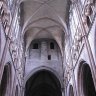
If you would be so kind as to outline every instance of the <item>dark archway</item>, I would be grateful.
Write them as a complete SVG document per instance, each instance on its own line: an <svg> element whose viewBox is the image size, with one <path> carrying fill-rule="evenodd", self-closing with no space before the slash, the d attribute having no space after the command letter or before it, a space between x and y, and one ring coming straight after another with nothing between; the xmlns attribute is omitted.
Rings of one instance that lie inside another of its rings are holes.
<svg viewBox="0 0 96 96"><path fill-rule="evenodd" d="M8 63L7 65L5 65L3 73L1 82L0 87L0 96L5 96L7 92L7 95L9 96L8 93L9 95L10 88L10 84L11 82L10 77L11 73L11 69Z"/></svg>
<svg viewBox="0 0 96 96"><path fill-rule="evenodd" d="M15 96L18 96L18 86L17 84L15 92Z"/></svg>
<svg viewBox="0 0 96 96"><path fill-rule="evenodd" d="M61 87L60 83L56 76L51 72L46 70L42 70L37 72L32 76L30 77L26 83L25 90L25 95L23 96L62 96Z"/></svg>
<svg viewBox="0 0 96 96"><path fill-rule="evenodd" d="M78 80L79 82L78 87L79 91L79 95L80 94L84 96L96 96L96 92L93 80L91 70L89 66L86 62L83 62L83 65L81 62L81 65L78 76L79 76Z"/></svg>
<svg viewBox="0 0 96 96"><path fill-rule="evenodd" d="M69 96L74 96L73 87L71 84L69 87Z"/></svg>

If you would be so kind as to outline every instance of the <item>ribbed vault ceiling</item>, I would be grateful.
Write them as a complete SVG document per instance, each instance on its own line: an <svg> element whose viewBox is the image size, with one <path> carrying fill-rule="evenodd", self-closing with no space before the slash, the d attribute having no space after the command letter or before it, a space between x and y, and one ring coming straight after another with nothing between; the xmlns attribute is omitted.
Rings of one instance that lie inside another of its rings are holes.
<svg viewBox="0 0 96 96"><path fill-rule="evenodd" d="M33 39L34 41L34 39L47 38L54 39L57 43L59 46L62 53L63 53L62 48L62 41L65 39L61 37L65 37L64 36L67 31L66 23L65 23L68 16L68 2L69 4L68 0L22 0L21 3L21 18L22 22L21 22L23 25L22 31L25 37L26 45L26 50L27 50L29 46Z"/></svg>

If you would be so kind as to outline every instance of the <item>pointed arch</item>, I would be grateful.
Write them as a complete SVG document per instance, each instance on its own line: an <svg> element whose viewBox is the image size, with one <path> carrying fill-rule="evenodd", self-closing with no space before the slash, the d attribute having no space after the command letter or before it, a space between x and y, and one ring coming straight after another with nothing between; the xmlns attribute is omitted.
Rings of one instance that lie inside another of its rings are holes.
<svg viewBox="0 0 96 96"><path fill-rule="evenodd" d="M11 82L12 78L11 75L12 77L11 70L11 66L9 62L4 66L4 69L1 81L0 88L0 96L6 96L7 93L7 96L10 96L11 90Z"/></svg>
<svg viewBox="0 0 96 96"><path fill-rule="evenodd" d="M33 70L27 75L26 76L24 79L24 86L23 84L24 88L27 81L31 76L37 72L42 71L40 70L45 70L50 72L56 76L60 82L62 90L64 87L63 81L57 72L51 68L45 66L41 66L37 68L36 68Z"/></svg>

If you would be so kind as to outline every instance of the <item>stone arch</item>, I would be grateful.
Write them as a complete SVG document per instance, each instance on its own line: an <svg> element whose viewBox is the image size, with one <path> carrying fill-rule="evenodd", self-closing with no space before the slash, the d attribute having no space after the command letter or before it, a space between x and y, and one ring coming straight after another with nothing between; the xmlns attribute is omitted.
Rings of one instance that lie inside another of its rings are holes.
<svg viewBox="0 0 96 96"><path fill-rule="evenodd" d="M63 57L64 56L62 43L60 40L56 40L59 38L51 38L53 39L47 38L46 40L51 40L55 41L55 42L57 45L60 51L60 55ZM30 42L25 43L25 47L26 51L27 52L30 48L31 43L35 41L33 40L41 40L39 39L34 38L29 41ZM46 38L43 39L44 41L45 39ZM34 35L34 37L35 37L35 36Z"/></svg>
<svg viewBox="0 0 96 96"><path fill-rule="evenodd" d="M24 85L23 85L25 88L25 85L28 79L37 72L43 70L49 71L50 72L56 76L60 82L62 90L64 87L63 81L58 73L54 70L50 68L45 66L41 66L41 67L36 68L33 70L27 75L26 76L24 80Z"/></svg>
<svg viewBox="0 0 96 96"><path fill-rule="evenodd" d="M50 71L45 69L41 69L43 70L39 70L32 75L28 79L26 82L25 89L25 95L23 96L28 96L26 95L32 96L30 95L39 96L43 96L41 95L46 96L51 96L49 95L54 96L52 95L58 96L62 96L62 92L61 88L62 90L61 85L59 80L56 76L55 74Z"/></svg>
<svg viewBox="0 0 96 96"><path fill-rule="evenodd" d="M53 12L58 19L60 21L55 20L54 18L50 18L46 17L40 18L34 21L32 21L34 15L36 15L40 9L41 7L42 9L42 5L40 8L39 7L37 11L33 13L34 14L30 16L28 20L26 20L26 23L25 21L23 28L22 29L23 37L26 31L26 27L27 29L30 24L32 25L32 23L34 23L38 21L38 20L42 20L46 19L51 20L51 21L56 23L57 24L58 24L63 28L64 34L69 35L67 34L68 30L66 23L59 15L54 9L49 6L48 7L52 10L50 11L54 11ZM26 0L23 0L19 2L19 6L21 3L28 2Z"/></svg>
<svg viewBox="0 0 96 96"><path fill-rule="evenodd" d="M30 27L34 29L39 29L39 31L37 31L34 35L33 33L34 37L33 39L33 36L31 41L35 39L36 35L37 35L43 31L45 31L50 34L51 34L54 40L56 41L56 40L53 33L48 29L51 29L53 27L53 28L57 27L59 30L60 27L56 25L55 26L50 26L45 28L39 27ZM27 34L27 30L24 36L24 40ZM60 31L61 31L61 30L60 29ZM65 34L64 33L64 35L65 35Z"/></svg>
<svg viewBox="0 0 96 96"><path fill-rule="evenodd" d="M6 63L8 64L5 64L3 73L0 86L0 96L6 96L7 93L7 96L10 96L11 90L11 68L10 63Z"/></svg>
<svg viewBox="0 0 96 96"><path fill-rule="evenodd" d="M43 17L32 21L25 25L27 26L24 28L24 33L23 33L24 35L26 31L31 27L32 27L32 24L43 21L48 20L49 22L56 23L60 28L64 29L63 25L59 22L54 19L46 17Z"/></svg>
<svg viewBox="0 0 96 96"><path fill-rule="evenodd" d="M67 26L65 22L62 22L65 24L62 24L59 22L51 18L46 17L40 18L36 20L30 22L30 18L31 20L32 18L31 16L27 22L26 20L25 26L24 24L22 32L24 35L27 29L26 28L34 23L35 23L42 20L48 20L57 24L60 26L61 26L62 29L66 29L63 31L67 30L65 31L68 32ZM60 21L63 21L60 19L59 17Z"/></svg>
<svg viewBox="0 0 96 96"><path fill-rule="evenodd" d="M78 91L79 95L86 96L96 96L96 92L94 82L92 76L91 70L90 66L85 62L87 61L81 61L78 68L78 72L77 75L78 73L77 82Z"/></svg>

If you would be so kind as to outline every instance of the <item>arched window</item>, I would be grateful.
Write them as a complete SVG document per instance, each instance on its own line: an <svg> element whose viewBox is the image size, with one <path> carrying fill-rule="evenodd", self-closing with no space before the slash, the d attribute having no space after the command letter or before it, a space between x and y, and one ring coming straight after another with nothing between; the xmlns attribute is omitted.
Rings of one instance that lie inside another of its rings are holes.
<svg viewBox="0 0 96 96"><path fill-rule="evenodd" d="M50 44L50 49L54 49L54 43L52 41Z"/></svg>
<svg viewBox="0 0 96 96"><path fill-rule="evenodd" d="M38 49L39 45L38 47L38 43L34 43L33 45L33 49Z"/></svg>

